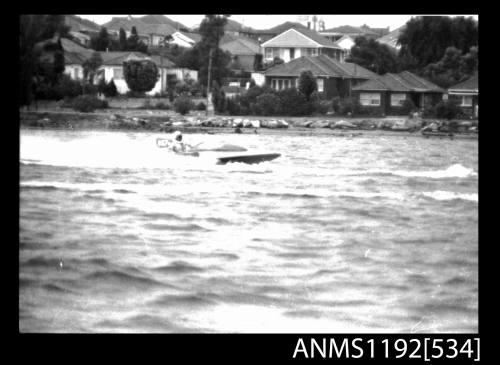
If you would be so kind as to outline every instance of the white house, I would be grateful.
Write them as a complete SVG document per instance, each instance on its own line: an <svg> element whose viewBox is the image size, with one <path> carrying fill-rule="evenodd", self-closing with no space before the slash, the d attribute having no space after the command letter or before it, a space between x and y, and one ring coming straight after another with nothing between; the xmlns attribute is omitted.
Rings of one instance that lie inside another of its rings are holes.
<svg viewBox="0 0 500 365"><path fill-rule="evenodd" d="M323 54L341 62L344 60L345 51L341 47L313 30L302 28L292 28L280 34L261 44L264 54L264 61L269 62L278 57L286 63L294 59L304 56L317 56Z"/></svg>
<svg viewBox="0 0 500 365"><path fill-rule="evenodd" d="M345 52L346 57L350 52L353 45L354 47L355 43L355 42L353 38L348 35L345 35L336 41L335 40L335 44L342 48Z"/></svg>
<svg viewBox="0 0 500 365"><path fill-rule="evenodd" d="M185 32L177 31L171 35L173 39L168 43L172 44L176 44L182 47L189 48L193 47L195 44L201 40L201 36L197 33L191 33Z"/></svg>
<svg viewBox="0 0 500 365"><path fill-rule="evenodd" d="M113 80L117 89L118 93L123 94L127 93L129 89L124 77L123 68L123 62L131 60L151 60L157 65L160 76L155 86L151 91L147 92L148 95L152 95L166 91L168 85L167 80L172 77L180 81L186 81L189 79L197 81L198 77L197 71L177 67L168 59L158 56L150 56L137 52L99 52L103 61L101 66L98 70L98 77L103 77L106 82ZM65 73L74 79L83 79L83 69L82 65L91 54L65 53Z"/></svg>

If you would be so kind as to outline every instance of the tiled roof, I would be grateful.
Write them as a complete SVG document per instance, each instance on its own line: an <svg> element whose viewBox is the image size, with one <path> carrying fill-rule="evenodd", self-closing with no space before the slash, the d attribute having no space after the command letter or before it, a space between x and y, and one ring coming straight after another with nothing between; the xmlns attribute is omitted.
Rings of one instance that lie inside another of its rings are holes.
<svg viewBox="0 0 500 365"><path fill-rule="evenodd" d="M325 47L342 49L340 47L325 37L321 35L315 31L305 28L293 28L297 31Z"/></svg>
<svg viewBox="0 0 500 365"><path fill-rule="evenodd" d="M405 28L405 26L403 25L380 38L377 39L377 43L378 42L382 44L385 44L390 47L395 48L399 48L398 41L399 36L401 33Z"/></svg>
<svg viewBox="0 0 500 365"><path fill-rule="evenodd" d="M134 18L130 19L126 17L114 17L108 22L102 25L108 29L117 30L121 28L127 31L131 31L132 27L135 27L139 35L155 34L164 36L173 34L177 31L176 27L166 23L162 23L156 24L146 23L140 20L142 18Z"/></svg>
<svg viewBox="0 0 500 365"><path fill-rule="evenodd" d="M188 32L180 31L178 32L185 36L191 39L196 43L200 41L201 41L201 35L198 33L192 32Z"/></svg>
<svg viewBox="0 0 500 365"><path fill-rule="evenodd" d="M477 73L465 81L452 86L447 90L459 90L466 91L464 90L471 91L478 91L478 75Z"/></svg>
<svg viewBox="0 0 500 365"><path fill-rule="evenodd" d="M99 31L101 27L97 24L87 19L84 19L79 17L75 15L65 15L65 24L71 27L71 30L79 32L80 31L92 31L97 32Z"/></svg>
<svg viewBox="0 0 500 365"><path fill-rule="evenodd" d="M353 90L385 90L403 92L408 92L412 91L417 92L444 92L446 91L429 81L407 71L404 71L398 74L388 73L353 87Z"/></svg>
<svg viewBox="0 0 500 365"><path fill-rule="evenodd" d="M220 47L222 50L227 51L234 55L254 55L261 52L260 49L260 45L256 42L252 40L243 38L244 37L238 37L238 38L228 42L221 44Z"/></svg>
<svg viewBox="0 0 500 365"><path fill-rule="evenodd" d="M144 23L149 24L166 24L176 29L188 29L186 26L179 22L173 20L163 15L153 14L155 15L146 15L142 17L137 18Z"/></svg>
<svg viewBox="0 0 500 365"><path fill-rule="evenodd" d="M350 34L370 34L377 35L377 33L367 29L363 29L359 27L356 27L348 25L344 25L338 27L326 29L321 32L324 33L329 33Z"/></svg>
<svg viewBox="0 0 500 365"><path fill-rule="evenodd" d="M321 55L317 56L306 56L295 59L289 62L275 66L265 71L265 76L272 76L299 77L303 71L311 71L314 76L319 76L345 78L351 78L366 79L377 76L374 73L358 65L355 65L351 63L343 63L335 60L325 55Z"/></svg>
<svg viewBox="0 0 500 365"><path fill-rule="evenodd" d="M297 29L309 29L301 23L288 21L266 30L256 30L257 34L258 33L280 34L292 28Z"/></svg>

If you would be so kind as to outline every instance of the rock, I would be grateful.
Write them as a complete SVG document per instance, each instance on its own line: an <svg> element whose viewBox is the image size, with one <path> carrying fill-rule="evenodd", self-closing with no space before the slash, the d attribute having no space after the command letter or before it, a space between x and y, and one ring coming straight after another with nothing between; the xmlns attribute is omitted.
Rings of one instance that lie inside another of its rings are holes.
<svg viewBox="0 0 500 365"><path fill-rule="evenodd" d="M287 122L284 120L278 120L278 128L288 128L289 126L288 122Z"/></svg>
<svg viewBox="0 0 500 365"><path fill-rule="evenodd" d="M315 128L328 128L330 124L330 122L325 120L321 121L321 120L317 121L314 121L310 126L310 127Z"/></svg>
<svg viewBox="0 0 500 365"><path fill-rule="evenodd" d="M325 114L328 116L332 116L335 115L335 111L329 111Z"/></svg>
<svg viewBox="0 0 500 365"><path fill-rule="evenodd" d="M260 120L251 120L251 123L252 127L256 128L260 128L261 125Z"/></svg>
<svg viewBox="0 0 500 365"><path fill-rule="evenodd" d="M239 127L239 128L243 127L243 119L239 118L237 118L232 121L232 126L235 127Z"/></svg>
<svg viewBox="0 0 500 365"><path fill-rule="evenodd" d="M182 126L184 123L180 121L175 121L177 122L174 122L170 125L175 126Z"/></svg>
<svg viewBox="0 0 500 365"><path fill-rule="evenodd" d="M252 127L252 124L250 120L248 119L244 119L243 122L243 127L246 128Z"/></svg>
<svg viewBox="0 0 500 365"><path fill-rule="evenodd" d="M109 116L109 120L114 121L117 119L116 115L113 115L113 114Z"/></svg>
<svg viewBox="0 0 500 365"><path fill-rule="evenodd" d="M339 120L341 121L338 121L333 124L333 128L346 129L355 129L356 127L353 123L343 120Z"/></svg>

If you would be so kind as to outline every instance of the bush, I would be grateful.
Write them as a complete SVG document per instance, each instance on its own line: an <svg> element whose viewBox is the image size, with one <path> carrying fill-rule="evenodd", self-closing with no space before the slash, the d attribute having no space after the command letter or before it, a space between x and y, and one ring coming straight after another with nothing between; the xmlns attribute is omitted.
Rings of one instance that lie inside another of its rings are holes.
<svg viewBox="0 0 500 365"><path fill-rule="evenodd" d="M417 108L411 99L405 99L403 103L401 108L403 113L408 114L412 112Z"/></svg>
<svg viewBox="0 0 500 365"><path fill-rule="evenodd" d="M101 100L92 95L81 95L73 99L71 103L71 107L75 110L82 112L92 112L96 109L105 108L109 107L107 101Z"/></svg>
<svg viewBox="0 0 500 365"><path fill-rule="evenodd" d="M189 96L185 95L180 95L174 102L174 110L180 114L183 115L187 114L190 110L194 109L195 106Z"/></svg>
<svg viewBox="0 0 500 365"><path fill-rule="evenodd" d="M342 99L337 97L332 100L332 107L335 113L342 115L348 115L349 113L352 115L358 114L362 114L363 112L367 113L367 109L363 109L358 99L353 97L344 98Z"/></svg>
<svg viewBox="0 0 500 365"><path fill-rule="evenodd" d="M139 92L131 90L130 90L128 91L127 91L126 95L131 98L144 98L146 96L144 92Z"/></svg>
<svg viewBox="0 0 500 365"><path fill-rule="evenodd" d="M281 111L281 100L278 96L273 93L263 93L256 98L256 102L252 104L252 113L259 115L275 115Z"/></svg>
<svg viewBox="0 0 500 365"><path fill-rule="evenodd" d="M170 106L169 105L165 103L160 101L161 102L156 103L156 105L154 107L155 109L168 110L170 109Z"/></svg>
<svg viewBox="0 0 500 365"><path fill-rule="evenodd" d="M438 118L452 119L457 117L457 116L461 114L461 110L459 106L453 101L449 100L445 101L441 101L437 104L436 104L434 108L435 112L435 116Z"/></svg>
<svg viewBox="0 0 500 365"><path fill-rule="evenodd" d="M191 88L190 87L188 84L180 82L178 82L175 86L175 91L177 95L185 94L186 93L190 93Z"/></svg>
<svg viewBox="0 0 500 365"><path fill-rule="evenodd" d="M239 102L236 98L226 98L226 109L230 116L231 115L240 115L241 113L241 108Z"/></svg>
<svg viewBox="0 0 500 365"><path fill-rule="evenodd" d="M62 99L67 97L69 98L73 98L79 95L81 95L83 90L80 82L76 80L71 79L69 75L63 74L59 79L55 87L55 94L57 95L58 99Z"/></svg>
<svg viewBox="0 0 500 365"><path fill-rule="evenodd" d="M312 103L307 101L303 93L294 88L289 88L279 91L277 94L280 99L280 110L276 112L282 115L299 116L311 114L312 110Z"/></svg>
<svg viewBox="0 0 500 365"><path fill-rule="evenodd" d="M104 94L108 97L115 97L118 93L118 91L115 84L113 79L111 79L109 83L107 83L104 89Z"/></svg>
<svg viewBox="0 0 500 365"><path fill-rule="evenodd" d="M159 75L158 69L155 63L151 61L147 60L130 60L123 63L123 71L125 80L130 90L132 90L143 93L152 90L158 81Z"/></svg>
<svg viewBox="0 0 500 365"><path fill-rule="evenodd" d="M93 96L97 95L98 91L98 87L95 85L84 83L82 86L82 91L83 95L91 95Z"/></svg>
<svg viewBox="0 0 500 365"><path fill-rule="evenodd" d="M196 107L196 110L201 111L205 111L207 108L206 104L202 102L199 102Z"/></svg>

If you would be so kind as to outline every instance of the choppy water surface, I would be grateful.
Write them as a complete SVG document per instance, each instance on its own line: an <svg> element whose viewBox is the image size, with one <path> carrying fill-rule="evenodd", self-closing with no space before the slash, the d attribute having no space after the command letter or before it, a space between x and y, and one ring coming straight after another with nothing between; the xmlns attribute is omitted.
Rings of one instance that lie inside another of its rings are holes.
<svg viewBox="0 0 500 365"><path fill-rule="evenodd" d="M252 135L186 135L187 141L212 146L228 143L244 146L251 151L281 152L280 159L256 165L233 164L215 165L215 158L222 153L206 152L198 158L174 156L155 145L156 134L119 132L21 131L20 142L19 325L22 332L431 332L475 332L478 328L478 140L446 140L367 134L353 138L320 136Z"/></svg>

